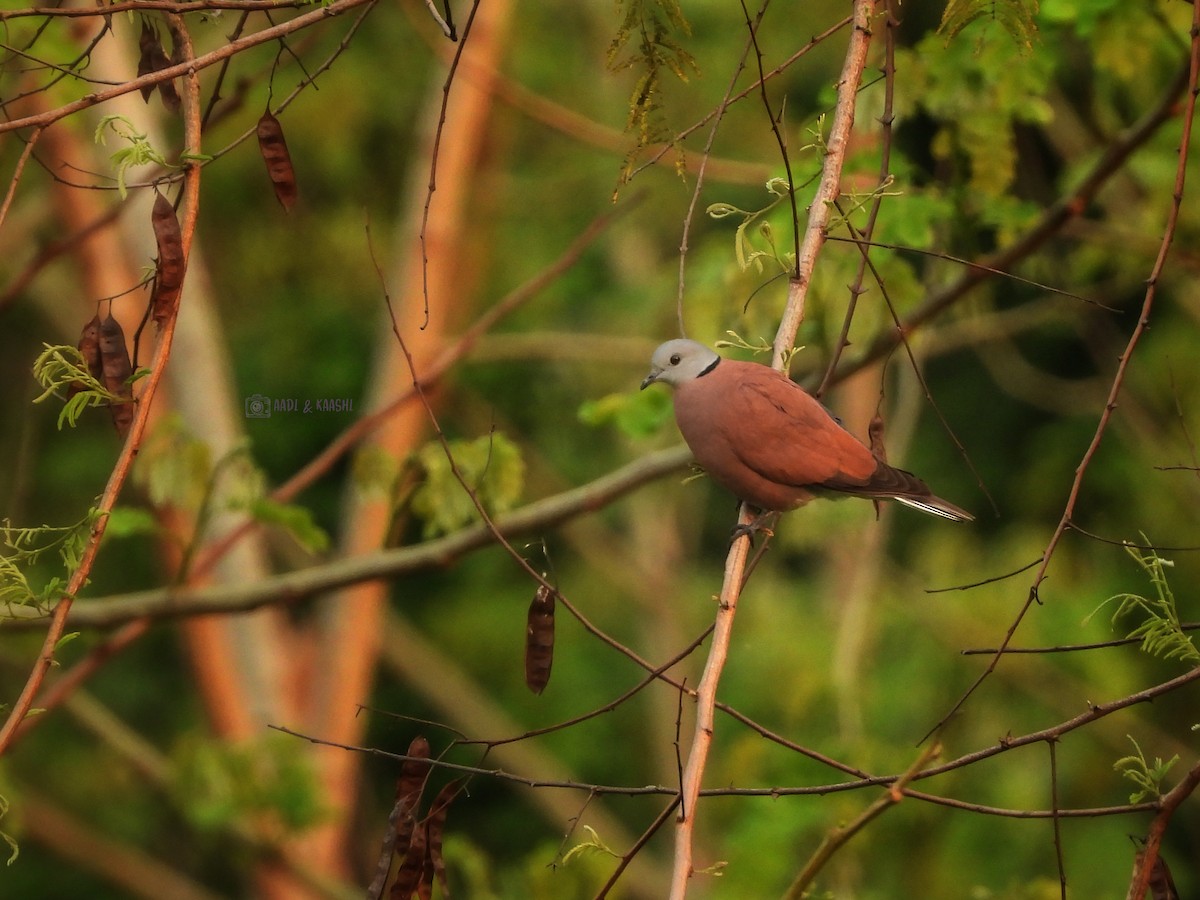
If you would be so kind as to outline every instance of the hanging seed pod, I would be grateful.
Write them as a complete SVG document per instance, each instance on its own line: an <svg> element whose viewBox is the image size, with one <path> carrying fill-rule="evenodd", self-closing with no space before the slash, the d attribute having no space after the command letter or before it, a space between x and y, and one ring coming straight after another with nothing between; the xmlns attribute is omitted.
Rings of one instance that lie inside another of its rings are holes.
<svg viewBox="0 0 1200 900"><path fill-rule="evenodd" d="M100 351L99 338L101 322L97 313L84 327L77 346L86 364L91 375L98 381L103 381L103 368ZM68 389L68 399L86 388L82 382L76 381L71 383Z"/></svg>
<svg viewBox="0 0 1200 900"><path fill-rule="evenodd" d="M390 900L411 900L421 882L426 858L426 823L415 823L410 844L398 870L396 878L389 895Z"/></svg>
<svg viewBox="0 0 1200 900"><path fill-rule="evenodd" d="M397 786L396 799L407 803L410 814L416 809L427 777L432 767L428 760L430 755L430 746L426 738L418 735L410 744L406 755L413 758L403 762Z"/></svg>
<svg viewBox="0 0 1200 900"><path fill-rule="evenodd" d="M397 828L396 850L400 853L405 852L413 838L413 832L415 817L426 780L431 769L431 764L428 760L430 749L428 742L423 736L419 736L410 743L407 755L414 758L405 761L402 765L396 793L396 803L393 813Z"/></svg>
<svg viewBox="0 0 1200 900"><path fill-rule="evenodd" d="M183 61L184 36L180 32L175 19L168 17L167 22L173 45L170 58L166 58L164 53L164 67L176 65ZM167 79L158 85L161 99L165 108L172 112L179 112L181 108L181 100L174 79Z"/></svg>
<svg viewBox="0 0 1200 900"><path fill-rule="evenodd" d="M281 124L278 119L267 110L258 122L256 130L261 154L266 164L269 177L272 182L276 197L286 211L290 212L298 196L298 186Z"/></svg>
<svg viewBox="0 0 1200 900"><path fill-rule="evenodd" d="M427 821L427 852L426 868L429 874L436 877L444 900L450 900L450 893L447 881L445 861L442 852L442 840L448 808L466 783L466 778L459 778L447 783L438 793L430 810Z"/></svg>
<svg viewBox="0 0 1200 900"><path fill-rule="evenodd" d="M1166 862L1160 854L1156 859L1151 871L1147 886L1152 900L1180 900L1180 896L1174 882L1172 874ZM1135 855L1135 874L1142 868L1145 850L1140 848Z"/></svg>
<svg viewBox="0 0 1200 900"><path fill-rule="evenodd" d="M110 313L99 325L99 344L104 386L123 401L112 403L110 408L114 424L120 437L124 438L128 432L134 416L132 389L129 379L132 374L132 368L123 330Z"/></svg>
<svg viewBox="0 0 1200 900"><path fill-rule="evenodd" d="M160 330L177 312L186 265L183 251L181 229L172 204L161 194L157 192L152 210L152 224L157 246L157 264L154 289L151 300L152 317Z"/></svg>
<svg viewBox="0 0 1200 900"><path fill-rule="evenodd" d="M429 742L422 736L418 736L410 744L407 755L418 759L404 761L398 781L394 806L389 816L375 875L367 890L367 898L381 898L391 867L393 855L397 852L407 855L412 838L416 809L427 777L431 767L427 760L430 754Z"/></svg>
<svg viewBox="0 0 1200 900"><path fill-rule="evenodd" d="M158 31L147 19L143 18L141 31L139 39L139 48L140 52L137 73L139 77L168 67L170 63L160 42ZM147 85L140 89L143 100L148 103L155 86Z"/></svg>
<svg viewBox="0 0 1200 900"><path fill-rule="evenodd" d="M555 601L557 592L544 585L539 585L528 610L525 651L525 677L528 688L536 694L541 694L550 679L553 658Z"/></svg>

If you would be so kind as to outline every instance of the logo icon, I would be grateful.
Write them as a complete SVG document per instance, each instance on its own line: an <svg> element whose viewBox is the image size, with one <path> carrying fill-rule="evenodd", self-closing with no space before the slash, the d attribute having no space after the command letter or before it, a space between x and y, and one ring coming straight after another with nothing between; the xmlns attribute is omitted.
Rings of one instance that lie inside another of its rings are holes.
<svg viewBox="0 0 1200 900"><path fill-rule="evenodd" d="M270 418L272 405L270 398L264 395L256 393L245 398L245 418L257 418L261 419Z"/></svg>

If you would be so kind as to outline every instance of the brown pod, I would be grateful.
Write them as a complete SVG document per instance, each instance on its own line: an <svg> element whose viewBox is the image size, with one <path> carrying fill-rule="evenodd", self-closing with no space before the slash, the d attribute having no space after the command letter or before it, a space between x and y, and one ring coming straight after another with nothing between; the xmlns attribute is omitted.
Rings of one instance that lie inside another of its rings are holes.
<svg viewBox="0 0 1200 900"><path fill-rule="evenodd" d="M290 211L299 195L295 174L281 124L268 109L259 120L256 129L261 155L266 164L269 177L272 182L276 197L286 211Z"/></svg>
<svg viewBox="0 0 1200 900"><path fill-rule="evenodd" d="M404 761L401 768L401 774L398 780L396 797L397 801L406 801L410 814L416 809L427 777L432 766L429 760L430 746L426 738L418 735L410 744L406 755L413 758Z"/></svg>
<svg viewBox="0 0 1200 900"><path fill-rule="evenodd" d="M525 677L528 688L536 694L540 694L549 682L553 659L555 602L557 592L545 585L539 585L528 610L525 649Z"/></svg>
<svg viewBox="0 0 1200 900"><path fill-rule="evenodd" d="M122 400L111 404L111 414L118 433L123 439L128 433L134 414L132 395L132 385L128 382L133 372L123 330L110 313L99 325L99 344L104 386Z"/></svg>
<svg viewBox="0 0 1200 900"><path fill-rule="evenodd" d="M389 895L391 900L411 900L421 882L426 858L426 830L425 823L416 823L412 831L412 837L398 870L396 878Z"/></svg>
<svg viewBox="0 0 1200 900"><path fill-rule="evenodd" d="M183 250L181 229L173 205L161 194L156 191L152 212L152 225L156 241L158 254L155 281L151 302L152 317L160 329L176 314L186 267Z"/></svg>
<svg viewBox="0 0 1200 900"><path fill-rule="evenodd" d="M103 381L103 369L100 352L99 337L101 322L97 313L84 327L77 346L91 375L98 381ZM84 389L85 385L81 382L73 381L68 388L68 398L72 397Z"/></svg>
<svg viewBox="0 0 1200 900"><path fill-rule="evenodd" d="M169 65L169 61L161 45L157 29L143 18L139 42L139 48L140 52L137 73L139 77L161 70ZM148 85L139 89L144 101L148 103L155 86Z"/></svg>
<svg viewBox="0 0 1200 900"><path fill-rule="evenodd" d="M182 55L185 37L181 33L179 28L171 17L167 17L168 29L173 42L172 53L169 58L164 54L162 67L172 66L183 62ZM165 108L172 112L179 112L181 108L181 99L173 79L168 79L159 83L160 96Z"/></svg>
<svg viewBox="0 0 1200 900"><path fill-rule="evenodd" d="M425 865L427 879L436 876L444 900L449 900L450 894L446 874L446 868L442 850L442 840L448 808L466 783L466 777L453 780L444 785L437 795L428 814L427 825L426 861Z"/></svg>

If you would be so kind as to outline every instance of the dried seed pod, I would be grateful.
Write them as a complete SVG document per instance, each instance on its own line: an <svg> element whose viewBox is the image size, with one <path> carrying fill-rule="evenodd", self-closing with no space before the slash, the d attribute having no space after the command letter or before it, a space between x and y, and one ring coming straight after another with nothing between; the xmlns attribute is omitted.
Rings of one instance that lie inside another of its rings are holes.
<svg viewBox="0 0 1200 900"><path fill-rule="evenodd" d="M550 678L553 659L555 603L557 592L545 585L539 585L528 610L525 651L525 675L527 687L536 694L541 694Z"/></svg>
<svg viewBox="0 0 1200 900"><path fill-rule="evenodd" d="M134 416L132 385L128 382L133 372L123 330L110 313L99 325L99 342L103 379L106 389L123 400L111 404L111 412L114 424L120 437L124 438L128 432Z"/></svg>
<svg viewBox="0 0 1200 900"><path fill-rule="evenodd" d="M151 300L152 317L160 330L177 312L186 265L183 251L181 229L172 204L161 194L157 192L152 210L152 225L156 240L158 255L154 289Z"/></svg>
<svg viewBox="0 0 1200 900"><path fill-rule="evenodd" d="M98 381L103 381L103 367L101 359L99 340L101 321L97 313L84 327L77 346L86 364L91 375ZM68 388L68 399L84 389L84 383L75 380Z"/></svg>
<svg viewBox="0 0 1200 900"><path fill-rule="evenodd" d="M276 197L286 211L290 211L299 195L295 174L281 124L268 109L259 120L256 130L261 154L266 164L269 177L272 182Z"/></svg>
<svg viewBox="0 0 1200 900"><path fill-rule="evenodd" d="M447 881L445 863L442 852L442 840L448 808L466 783L466 778L459 778L445 784L437 795L429 812L427 823L426 861L427 877L436 876L444 900L450 900L450 893Z"/></svg>
<svg viewBox="0 0 1200 900"><path fill-rule="evenodd" d="M416 814L425 783L431 769L431 764L428 760L430 753L429 743L423 736L419 736L410 743L407 755L414 758L405 761L402 765L396 793L396 804L392 814L396 821L397 835L396 846L397 852L404 852L413 838L413 829Z"/></svg>
<svg viewBox="0 0 1200 900"><path fill-rule="evenodd" d="M167 17L168 29L173 42L171 58L164 57L164 67L178 64L183 61L184 36L180 32L175 19ZM181 99L173 79L169 79L159 83L160 96L165 108L172 112L179 112L181 108Z"/></svg>
<svg viewBox="0 0 1200 900"><path fill-rule="evenodd" d="M1161 854L1154 861L1147 884L1152 900L1180 900L1180 896L1174 882L1172 874ZM1145 849L1139 849L1135 855L1135 865L1134 870L1135 876L1142 868L1145 853Z"/></svg>
<svg viewBox="0 0 1200 900"><path fill-rule="evenodd" d="M415 823L407 851L399 867L396 878L389 895L392 900L411 900L422 880L426 856L426 823Z"/></svg>
<svg viewBox="0 0 1200 900"><path fill-rule="evenodd" d="M139 77L166 68L170 63L161 45L157 29L147 19L143 18L141 31L139 39L139 48L140 52L137 73ZM141 88L140 92L144 101L148 103L155 86L148 85Z"/></svg>
<svg viewBox="0 0 1200 900"><path fill-rule="evenodd" d="M427 777L433 765L428 761L430 754L430 746L426 738L417 735L410 744L406 755L413 758L404 761L401 768L401 774L398 781L396 797L397 801L407 801L410 813L416 809Z"/></svg>

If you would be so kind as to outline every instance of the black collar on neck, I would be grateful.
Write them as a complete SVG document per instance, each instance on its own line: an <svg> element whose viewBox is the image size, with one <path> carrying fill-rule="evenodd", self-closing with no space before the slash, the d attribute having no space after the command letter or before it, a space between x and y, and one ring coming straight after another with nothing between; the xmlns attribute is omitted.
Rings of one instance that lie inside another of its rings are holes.
<svg viewBox="0 0 1200 900"><path fill-rule="evenodd" d="M718 356L711 364L699 373L698 378L708 374L714 370L721 361L721 357Z"/></svg>

